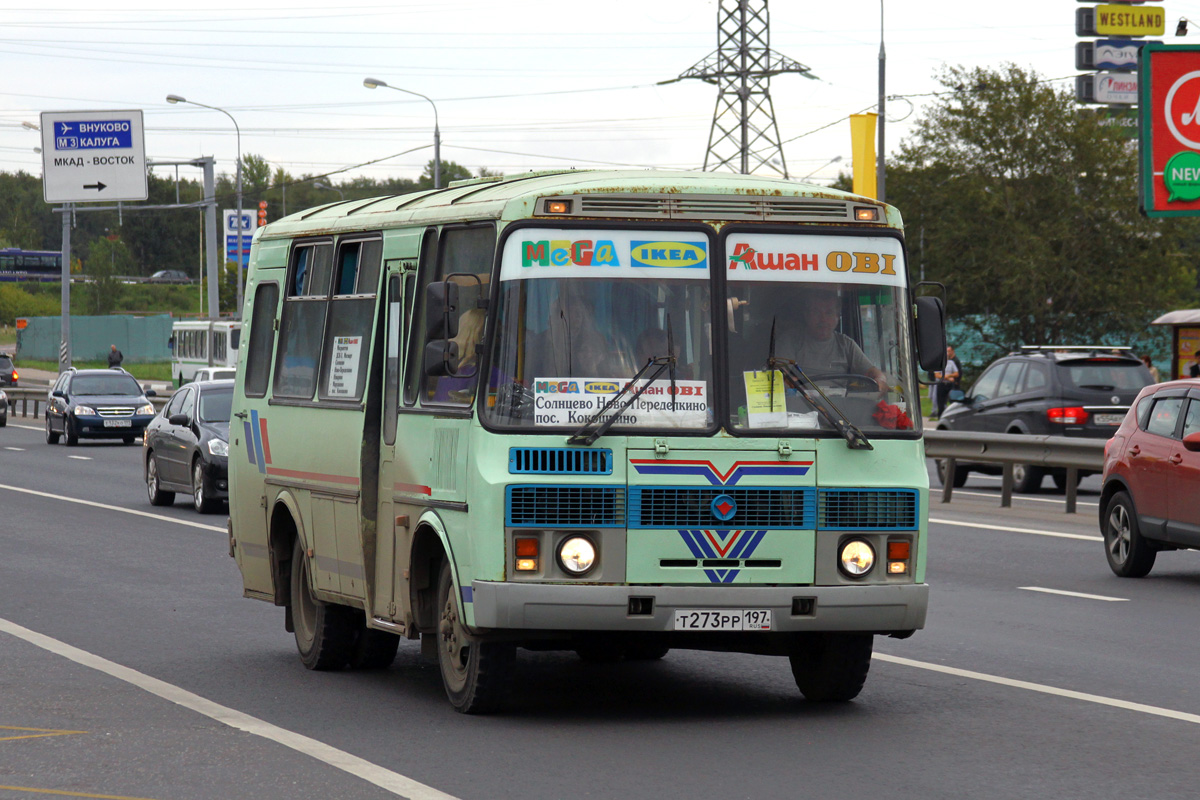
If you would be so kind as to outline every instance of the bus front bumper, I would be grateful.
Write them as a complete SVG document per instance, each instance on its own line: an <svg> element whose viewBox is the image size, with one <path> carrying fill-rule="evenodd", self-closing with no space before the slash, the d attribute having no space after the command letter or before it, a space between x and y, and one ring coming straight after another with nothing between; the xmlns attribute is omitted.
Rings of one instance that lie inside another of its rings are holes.
<svg viewBox="0 0 1200 800"><path fill-rule="evenodd" d="M772 630L781 632L836 631L908 632L924 627L928 605L928 584L831 586L765 586L743 585L702 586L539 584L473 581L470 593L476 628L571 631L593 630L658 632L675 630L675 610L727 611L769 609L773 612ZM630 614L631 606L644 611L649 606L649 613Z"/></svg>

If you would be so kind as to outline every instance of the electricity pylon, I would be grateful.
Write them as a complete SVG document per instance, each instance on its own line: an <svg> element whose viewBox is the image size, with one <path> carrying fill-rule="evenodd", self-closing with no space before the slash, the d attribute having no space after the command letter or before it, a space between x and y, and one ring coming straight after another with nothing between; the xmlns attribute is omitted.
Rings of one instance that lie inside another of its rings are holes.
<svg viewBox="0 0 1200 800"><path fill-rule="evenodd" d="M811 79L816 79L810 68L770 49L768 0L720 0L718 10L718 49L676 78L662 83L694 78L719 86L719 90L703 169L715 171L725 167L747 175L764 166L787 178L788 174L769 90L770 77L782 73L797 73Z"/></svg>

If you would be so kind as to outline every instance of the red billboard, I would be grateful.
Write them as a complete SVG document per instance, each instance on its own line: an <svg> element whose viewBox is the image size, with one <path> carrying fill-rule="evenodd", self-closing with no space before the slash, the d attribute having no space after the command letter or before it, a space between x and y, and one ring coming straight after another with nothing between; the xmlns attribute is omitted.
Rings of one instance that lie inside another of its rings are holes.
<svg viewBox="0 0 1200 800"><path fill-rule="evenodd" d="M1200 216L1200 45L1166 45L1150 41L1141 48L1139 67L1139 102L1141 117L1139 196L1143 213L1153 217L1178 216Z"/></svg>

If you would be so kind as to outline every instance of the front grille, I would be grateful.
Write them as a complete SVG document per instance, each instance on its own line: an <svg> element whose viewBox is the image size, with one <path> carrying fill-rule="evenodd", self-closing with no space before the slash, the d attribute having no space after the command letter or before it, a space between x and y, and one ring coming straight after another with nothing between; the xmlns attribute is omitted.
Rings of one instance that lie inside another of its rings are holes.
<svg viewBox="0 0 1200 800"><path fill-rule="evenodd" d="M706 528L710 527L733 528L813 529L815 520L815 491L811 489L775 489L722 487L702 488L680 487L633 487L630 493L630 528ZM738 506L731 520L719 521L711 510L712 500L721 495L729 495Z"/></svg>
<svg viewBox="0 0 1200 800"><path fill-rule="evenodd" d="M621 487L593 486L566 486L532 485L532 486L507 486L507 503L506 524L511 527L538 526L567 527L621 527L625 525L625 489Z"/></svg>
<svg viewBox="0 0 1200 800"><path fill-rule="evenodd" d="M599 449L520 447L510 448L509 469L510 474L611 474L613 461L611 449Z"/></svg>
<svg viewBox="0 0 1200 800"><path fill-rule="evenodd" d="M831 199L727 194L719 195L664 194L658 195L612 195L585 194L539 199L539 209L552 200L570 201L578 216L694 220L728 219L733 220L787 222L805 222L854 221L852 204L844 201Z"/></svg>
<svg viewBox="0 0 1200 800"><path fill-rule="evenodd" d="M135 409L126 407L99 407L96 409L99 416L112 418L121 417L132 417Z"/></svg>
<svg viewBox="0 0 1200 800"><path fill-rule="evenodd" d="M865 530L887 529L898 530L917 528L918 493L914 490L831 489L820 491L817 527L822 529Z"/></svg>

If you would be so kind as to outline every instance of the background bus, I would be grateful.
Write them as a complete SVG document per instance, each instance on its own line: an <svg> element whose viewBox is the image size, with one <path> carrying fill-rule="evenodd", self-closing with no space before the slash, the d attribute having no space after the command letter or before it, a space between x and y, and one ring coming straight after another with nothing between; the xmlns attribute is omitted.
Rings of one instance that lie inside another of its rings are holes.
<svg viewBox="0 0 1200 800"><path fill-rule="evenodd" d="M56 280L61 278L62 254L58 251L25 250L17 248L2 248L0 252L0 279L9 281L33 279L38 280Z"/></svg>
<svg viewBox="0 0 1200 800"><path fill-rule="evenodd" d="M207 367L218 367L235 368L240 340L241 322L230 320L191 320L174 322L169 346L172 351L172 378L175 385L180 386L195 379L196 370Z"/></svg>

